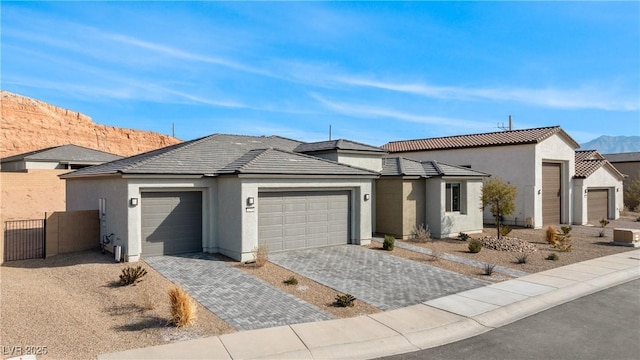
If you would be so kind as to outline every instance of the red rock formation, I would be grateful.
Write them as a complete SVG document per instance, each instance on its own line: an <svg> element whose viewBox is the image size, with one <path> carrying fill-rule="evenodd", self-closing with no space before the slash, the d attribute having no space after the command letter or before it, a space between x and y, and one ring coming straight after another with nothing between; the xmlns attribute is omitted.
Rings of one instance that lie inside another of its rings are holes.
<svg viewBox="0 0 640 360"><path fill-rule="evenodd" d="M94 123L89 116L40 101L5 91L1 91L0 134L0 157L4 157L64 144L73 144L116 154L123 156L129 156L182 142L177 138L153 132L114 127Z"/></svg>

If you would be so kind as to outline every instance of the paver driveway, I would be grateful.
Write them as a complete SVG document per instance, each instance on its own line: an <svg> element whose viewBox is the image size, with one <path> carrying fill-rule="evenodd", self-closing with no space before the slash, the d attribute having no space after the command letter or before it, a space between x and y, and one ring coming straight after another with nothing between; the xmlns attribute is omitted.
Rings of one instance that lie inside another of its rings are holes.
<svg viewBox="0 0 640 360"><path fill-rule="evenodd" d="M413 261L396 257L385 252L352 245L330 247L270 254L269 261L344 293L349 293L361 300L386 311L416 304L432 299L491 284L486 282L435 267Z"/></svg>
<svg viewBox="0 0 640 360"><path fill-rule="evenodd" d="M146 262L158 272L187 291L192 297L239 331L299 323L333 319L333 315L325 312L319 308L280 290L262 281L204 253L175 256L162 256L145 258Z"/></svg>

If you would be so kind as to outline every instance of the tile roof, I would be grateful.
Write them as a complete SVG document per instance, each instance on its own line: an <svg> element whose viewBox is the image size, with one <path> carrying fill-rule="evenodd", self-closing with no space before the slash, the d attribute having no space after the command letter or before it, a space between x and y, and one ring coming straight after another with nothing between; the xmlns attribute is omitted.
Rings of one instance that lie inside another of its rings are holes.
<svg viewBox="0 0 640 360"><path fill-rule="evenodd" d="M421 162L401 157L390 157L388 158L383 158L383 169L381 173L382 176L416 176L428 178L430 177L447 176L474 177L485 177L491 175L467 168L440 163L436 161L425 161Z"/></svg>
<svg viewBox="0 0 640 360"><path fill-rule="evenodd" d="M298 146L295 150L296 152L307 153L332 150L343 150L358 151L373 152L386 153L386 150L381 148L344 139L339 139L335 140L331 140L318 142L304 143Z"/></svg>
<svg viewBox="0 0 640 360"><path fill-rule="evenodd" d="M266 149L255 149L248 152L220 170L219 174L231 173L240 174L275 174L298 175L359 175L378 176L377 172L359 168L307 155L271 148Z"/></svg>
<svg viewBox="0 0 640 360"><path fill-rule="evenodd" d="M299 146L301 142L276 136L263 137L237 135L215 134L209 136L178 144L104 164L86 168L62 175L63 178L116 174L199 175L212 176L231 173L293 174L294 170L301 174L314 174L323 169L331 168L329 174L371 175L376 173L325 160L321 160L306 155L293 153L293 150Z"/></svg>
<svg viewBox="0 0 640 360"><path fill-rule="evenodd" d="M77 162L107 162L123 158L117 155L72 144L71 144L47 148L25 153L11 156L0 159L1 162L8 162L20 160L41 161Z"/></svg>
<svg viewBox="0 0 640 360"><path fill-rule="evenodd" d="M586 178L602 167L606 167L620 179L624 178L624 175L620 173L617 169L596 150L575 151L575 178Z"/></svg>
<svg viewBox="0 0 640 360"><path fill-rule="evenodd" d="M640 152L631 152L627 153L621 153L603 154L604 158L606 158L609 162L613 163L624 162L640 162Z"/></svg>
<svg viewBox="0 0 640 360"><path fill-rule="evenodd" d="M575 148L579 148L579 144L558 126L546 127L529 129L506 131L487 133L444 137L397 141L389 142L381 147L392 153L397 152L420 151L468 148L512 145L535 144L540 142L550 137L555 134L562 134Z"/></svg>

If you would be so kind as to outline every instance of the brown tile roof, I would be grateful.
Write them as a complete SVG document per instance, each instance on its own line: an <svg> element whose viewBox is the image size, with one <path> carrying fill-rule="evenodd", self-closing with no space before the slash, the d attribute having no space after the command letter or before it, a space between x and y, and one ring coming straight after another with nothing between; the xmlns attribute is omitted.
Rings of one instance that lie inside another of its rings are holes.
<svg viewBox="0 0 640 360"><path fill-rule="evenodd" d="M396 141L390 142L381 147L393 153L398 152L421 151L435 150L468 148L511 145L534 144L538 143L558 133L562 134L575 148L579 148L579 144L558 126L546 127L529 129L506 131L467 135L463 135L435 138L430 138L411 140Z"/></svg>
<svg viewBox="0 0 640 360"><path fill-rule="evenodd" d="M609 168L609 170L621 179L624 177L617 169L596 150L575 151L575 178L586 178L603 166Z"/></svg>
<svg viewBox="0 0 640 360"><path fill-rule="evenodd" d="M603 155L608 161L612 163L625 162L640 162L640 152L630 152L628 153L619 153L605 154Z"/></svg>
<svg viewBox="0 0 640 360"><path fill-rule="evenodd" d="M475 177L486 177L491 176L486 173L473 170L463 167L450 165L434 161L418 161L401 157L392 157L388 158L383 158L383 168L381 172L381 176L417 176L425 178L444 176Z"/></svg>

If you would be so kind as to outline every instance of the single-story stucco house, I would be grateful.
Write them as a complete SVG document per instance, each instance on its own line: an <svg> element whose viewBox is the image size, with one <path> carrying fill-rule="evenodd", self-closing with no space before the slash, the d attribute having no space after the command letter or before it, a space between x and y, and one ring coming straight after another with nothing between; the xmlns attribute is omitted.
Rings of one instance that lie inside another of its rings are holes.
<svg viewBox="0 0 640 360"><path fill-rule="evenodd" d="M617 217L619 208L616 207L623 203L623 185L624 175L619 172L614 166L595 150L585 150L581 151L576 151L576 170L574 178L574 224L589 224L597 225L601 219L612 219Z"/></svg>
<svg viewBox="0 0 640 360"><path fill-rule="evenodd" d="M21 171L39 169L80 169L84 167L96 165L123 158L121 156L72 144L47 148L7 157L0 159L1 171Z"/></svg>
<svg viewBox="0 0 640 360"><path fill-rule="evenodd" d="M580 145L559 126L435 138L394 141L381 146L393 156L401 156L419 161L433 160L481 171L503 179L516 187L518 191L515 212L504 219L507 224L528 226L540 228L548 224L566 224L574 222L583 223L588 212L588 203L579 209L580 214L575 215L576 185L594 188L611 188L610 183L598 183L598 175L594 176L585 183L580 177L576 179L576 150ZM609 199L609 219L618 219L622 203L614 196ZM485 223L491 223L495 220L486 209L484 215Z"/></svg>
<svg viewBox="0 0 640 360"><path fill-rule="evenodd" d="M372 235L372 197L374 180L379 176L379 172L300 153L296 149L303 144L303 152L321 148L330 154L332 145L315 146L277 136L264 137L216 134L62 175L66 181L67 195L67 210L100 210L101 238L111 241L106 247L121 246L127 262L146 256L202 251L223 254L240 262L253 259L253 251L260 245L267 245L270 252L325 246L335 244L368 244ZM365 159L376 148L363 149ZM338 154L344 150L336 148Z"/></svg>
<svg viewBox="0 0 640 360"><path fill-rule="evenodd" d="M626 185L630 182L640 179L640 152L630 152L626 153L619 153L603 154L602 156L608 161L621 173L627 176L624 181L625 189L628 189ZM637 208L639 204L638 201L629 196L629 195L625 190L624 196L624 203L627 208L632 210Z"/></svg>
<svg viewBox="0 0 640 360"><path fill-rule="evenodd" d="M436 238L455 237L459 232L472 233L480 233L483 228L482 206L481 199L483 180L488 174L462 167L449 165L433 161L420 162L400 157L384 158L381 176L376 182L376 232L404 239L411 237L417 227L423 226L429 230L432 237Z"/></svg>

